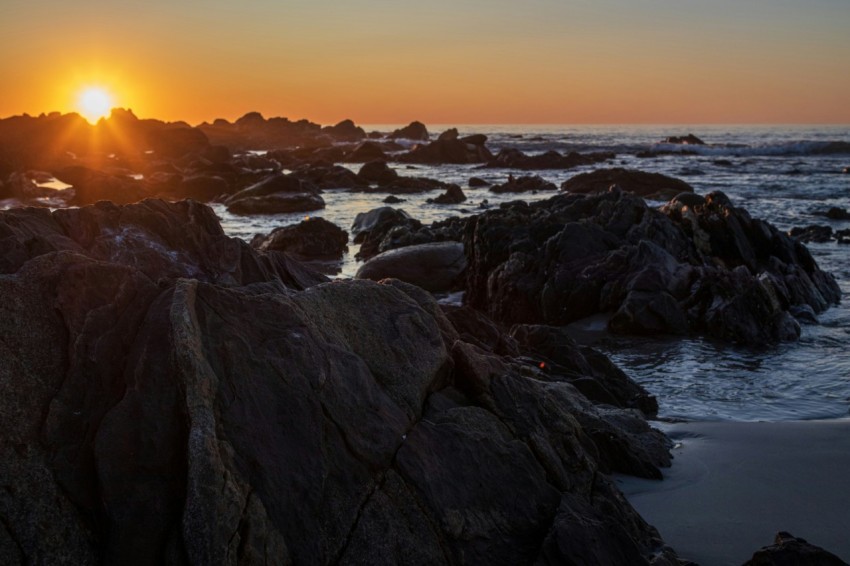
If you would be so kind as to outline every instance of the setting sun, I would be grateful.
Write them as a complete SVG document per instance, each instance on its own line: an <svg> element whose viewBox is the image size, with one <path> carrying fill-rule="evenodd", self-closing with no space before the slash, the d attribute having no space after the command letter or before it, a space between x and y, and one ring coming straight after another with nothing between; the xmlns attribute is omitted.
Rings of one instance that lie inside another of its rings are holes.
<svg viewBox="0 0 850 566"><path fill-rule="evenodd" d="M91 123L95 123L101 118L108 116L113 105L113 101L111 96L105 89L96 87L86 89L80 93L78 100L78 112Z"/></svg>

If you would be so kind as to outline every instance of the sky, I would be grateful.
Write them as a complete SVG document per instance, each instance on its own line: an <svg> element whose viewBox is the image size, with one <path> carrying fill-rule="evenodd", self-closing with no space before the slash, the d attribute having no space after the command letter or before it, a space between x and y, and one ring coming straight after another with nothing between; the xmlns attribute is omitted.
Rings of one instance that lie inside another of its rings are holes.
<svg viewBox="0 0 850 566"><path fill-rule="evenodd" d="M427 124L782 123L850 123L850 0L416 0L241 0L113 0L107 1L3 0L0 6L0 116L76 111L79 94L86 86L99 86L111 92L115 106L130 108L139 116L196 123L221 118L233 120L249 111L331 124L349 117L362 124L400 124L419 119Z"/></svg>

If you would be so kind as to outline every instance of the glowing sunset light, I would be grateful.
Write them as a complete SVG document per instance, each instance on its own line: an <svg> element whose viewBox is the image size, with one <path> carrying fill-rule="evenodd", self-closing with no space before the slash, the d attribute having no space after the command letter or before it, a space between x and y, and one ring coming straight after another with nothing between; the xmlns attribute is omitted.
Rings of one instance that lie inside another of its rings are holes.
<svg viewBox="0 0 850 566"><path fill-rule="evenodd" d="M101 118L108 116L113 105L113 101L111 96L105 89L98 87L90 87L81 92L78 99L78 112L91 123L95 123Z"/></svg>

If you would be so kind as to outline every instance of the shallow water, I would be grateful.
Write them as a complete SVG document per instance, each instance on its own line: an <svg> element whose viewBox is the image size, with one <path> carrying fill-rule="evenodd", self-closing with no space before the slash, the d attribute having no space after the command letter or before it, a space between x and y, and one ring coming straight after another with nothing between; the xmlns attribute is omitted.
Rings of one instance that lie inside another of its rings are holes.
<svg viewBox="0 0 850 566"><path fill-rule="evenodd" d="M700 194L720 189L756 217L765 219L785 231L796 225L829 224L835 229L850 228L850 222L829 220L812 213L833 206L850 208L850 175L841 172L850 165L850 127L674 126L619 127L615 126L459 126L460 134L487 133L489 146L494 153L503 147L515 147L531 154L546 151L616 151L616 161L599 166L623 166L672 175L688 181ZM669 340L605 336L596 345L659 398L661 418L771 420L829 418L847 415L850 404L850 358L846 346L850 340L850 310L847 300L819 316L821 325L805 325L800 341L759 350L734 347L701 339ZM502 183L510 171L462 165L424 166L396 165L401 175L430 177L461 184L469 199L460 205L435 205L424 202L438 192L400 196L407 201L395 206L426 223L461 214L478 214L486 199L490 206L519 198L532 201L551 197L553 193L496 196L485 188L471 189L465 185L471 175ZM324 192L327 208L315 214L348 229L356 214L381 205L385 194L370 195L333 190ZM303 220L304 214L238 218L217 205L226 232L249 240L254 234ZM809 245L820 266L834 274L845 293L850 289L850 247L834 243ZM703 139L709 146L673 146L657 143L668 136L692 133ZM516 175L538 174L557 184L594 166L562 171L512 172ZM636 153L648 150L691 150L699 154L638 158ZM339 277L352 277L358 266L353 257L357 247L351 245ZM395 126L385 125L366 128L390 132ZM441 126L430 126L432 134L441 131Z"/></svg>

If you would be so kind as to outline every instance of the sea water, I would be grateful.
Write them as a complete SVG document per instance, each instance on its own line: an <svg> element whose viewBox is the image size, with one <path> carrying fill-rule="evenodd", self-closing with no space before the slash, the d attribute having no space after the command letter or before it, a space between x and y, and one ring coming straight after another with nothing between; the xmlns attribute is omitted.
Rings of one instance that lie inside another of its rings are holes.
<svg viewBox="0 0 850 566"><path fill-rule="evenodd" d="M395 205L426 224L457 215L472 215L512 199L537 200L552 197L551 193L493 195L487 188L469 189L466 181L473 175L495 183L504 182L510 172L516 176L538 174L556 185L577 174L600 167L628 167L674 176L689 182L699 194L721 189L740 207L784 230L800 225L827 224L836 229L850 228L850 222L829 220L815 213L836 206L850 209L850 175L842 172L850 163L850 126L485 126L458 126L461 135L480 133L488 135L488 147L494 152L509 146L533 155L547 151L616 152L616 159L603 164L572 169L523 172L466 165L433 166L394 164L400 175L429 177L461 185L468 198L463 204L447 206L426 203L439 192L400 196L405 202ZM812 419L847 416L850 405L850 309L847 298L841 304L819 315L819 325L805 324L800 341L758 348L737 347L700 338L684 339L642 338L603 335L593 343L659 399L661 418L756 420ZM341 189L325 191L326 209L314 213L348 230L356 214L383 205L384 194L364 194ZM226 233L245 239L303 219L305 214L238 217L217 206ZM821 268L833 273L845 294L850 288L850 246L833 243L808 245ZM693 133L706 142L706 146L663 144L660 139ZM337 277L352 277L359 264L353 259L358 247L351 245ZM645 151L672 152L655 158L637 157ZM397 125L377 125L366 130L392 131ZM431 133L438 133L444 128L430 125ZM348 164L355 172L360 165Z"/></svg>

